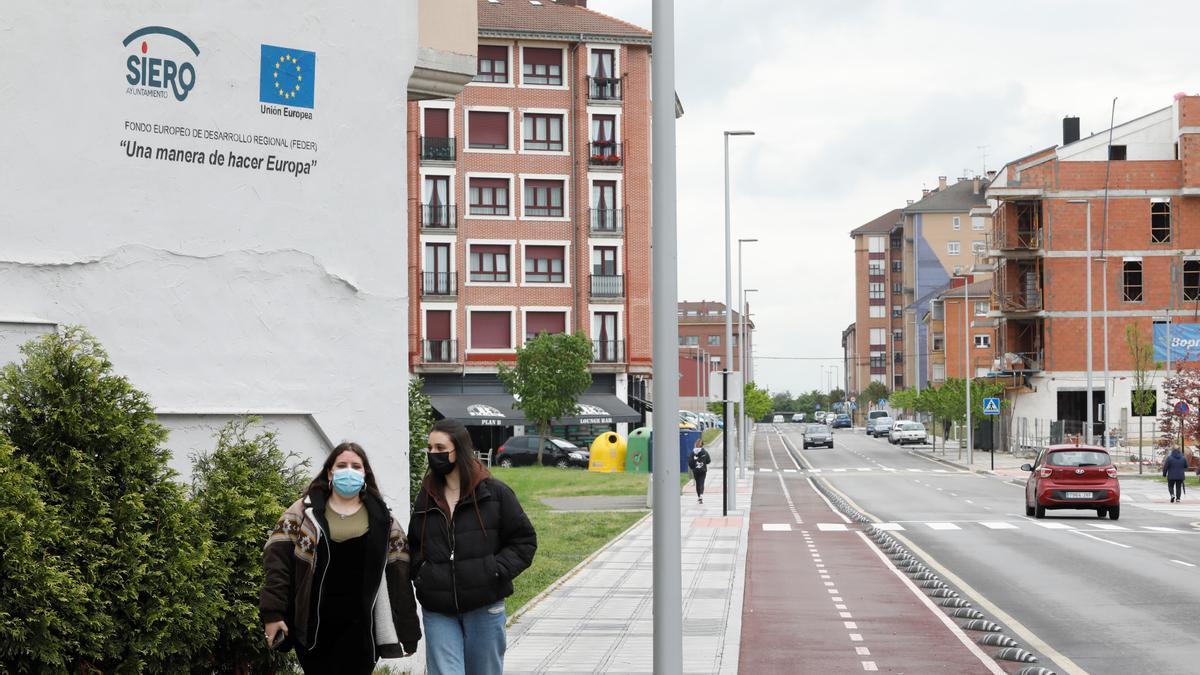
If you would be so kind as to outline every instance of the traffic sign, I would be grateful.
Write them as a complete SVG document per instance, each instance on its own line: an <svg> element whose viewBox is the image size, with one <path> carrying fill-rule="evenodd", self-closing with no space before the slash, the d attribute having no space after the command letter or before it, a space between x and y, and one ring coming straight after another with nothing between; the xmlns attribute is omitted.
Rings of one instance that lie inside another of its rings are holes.
<svg viewBox="0 0 1200 675"><path fill-rule="evenodd" d="M1000 415L1000 399L996 397L983 398L983 413L986 415Z"/></svg>
<svg viewBox="0 0 1200 675"><path fill-rule="evenodd" d="M1174 409L1174 413L1181 415L1185 415L1190 412L1190 408L1186 401L1180 401L1175 404Z"/></svg>

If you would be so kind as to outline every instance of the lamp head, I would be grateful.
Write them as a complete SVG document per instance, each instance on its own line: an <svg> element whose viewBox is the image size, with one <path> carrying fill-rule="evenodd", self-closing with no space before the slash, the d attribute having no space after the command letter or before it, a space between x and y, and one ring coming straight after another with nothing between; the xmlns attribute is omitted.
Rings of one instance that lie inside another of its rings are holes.
<svg viewBox="0 0 1200 675"><path fill-rule="evenodd" d="M723 132L727 136L748 136L755 135L755 132L751 130L727 130Z"/></svg>

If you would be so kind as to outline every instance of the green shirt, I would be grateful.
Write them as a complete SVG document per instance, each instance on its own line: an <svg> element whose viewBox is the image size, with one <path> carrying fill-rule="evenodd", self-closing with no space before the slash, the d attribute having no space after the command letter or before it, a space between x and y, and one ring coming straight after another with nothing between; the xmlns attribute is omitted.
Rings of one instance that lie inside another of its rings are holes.
<svg viewBox="0 0 1200 675"><path fill-rule="evenodd" d="M347 516L343 516L330 508L325 509L330 531L329 536L335 542L340 542L355 538L366 534L369 528L368 514L364 504L358 510Z"/></svg>

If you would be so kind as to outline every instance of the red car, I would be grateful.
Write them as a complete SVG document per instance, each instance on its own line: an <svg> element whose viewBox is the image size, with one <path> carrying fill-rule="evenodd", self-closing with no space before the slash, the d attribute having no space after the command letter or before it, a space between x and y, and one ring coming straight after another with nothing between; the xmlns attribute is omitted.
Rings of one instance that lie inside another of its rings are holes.
<svg viewBox="0 0 1200 675"><path fill-rule="evenodd" d="M1032 473L1026 484L1026 515L1044 519L1046 510L1067 509L1095 509L1099 518L1119 519L1120 510L1120 488L1116 470L1107 451L1101 447L1082 445L1055 445L1044 450L1033 465L1024 464L1021 469Z"/></svg>

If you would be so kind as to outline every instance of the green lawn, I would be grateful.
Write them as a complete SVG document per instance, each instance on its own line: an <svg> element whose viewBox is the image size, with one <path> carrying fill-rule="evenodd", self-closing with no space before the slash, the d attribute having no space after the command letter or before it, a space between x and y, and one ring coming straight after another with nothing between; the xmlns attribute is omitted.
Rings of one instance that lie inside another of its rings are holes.
<svg viewBox="0 0 1200 675"><path fill-rule="evenodd" d="M702 432L702 440L705 445L707 445L722 435L722 429L711 427L712 428L706 429Z"/></svg>
<svg viewBox="0 0 1200 675"><path fill-rule="evenodd" d="M537 531L538 549L532 566L514 580L514 594L506 600L506 611L510 615L587 557L644 516L641 512L550 513L550 508L540 501L543 497L599 496L633 496L646 494L648 474L624 473L603 474L571 469L566 470L549 467L520 467L505 469L491 468L493 475L513 489ZM680 486L688 481L687 475L681 475Z"/></svg>

